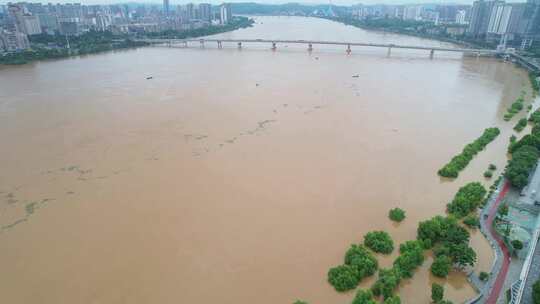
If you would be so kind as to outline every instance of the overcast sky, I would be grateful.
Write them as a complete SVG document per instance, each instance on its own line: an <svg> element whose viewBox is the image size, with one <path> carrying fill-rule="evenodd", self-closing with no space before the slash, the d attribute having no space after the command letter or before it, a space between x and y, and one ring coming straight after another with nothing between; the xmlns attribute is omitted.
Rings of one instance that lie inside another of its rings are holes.
<svg viewBox="0 0 540 304"><path fill-rule="evenodd" d="M438 1L430 0L364 0L360 1L350 0L331 0L332 4L341 5L349 5L362 3L363 4L403 4L426 3L448 3L471 4L473 0ZM56 3L70 3L93 4L113 4L130 2L153 3L162 3L162 1L156 0L139 1L127 0L47 0L35 1L31 0L25 0L25 2L40 2L45 3L49 2ZM296 1L286 0L282 1L278 0L261 0L257 1L241 0L227 0L226 2L253 2L265 4L277 4L294 2L308 4L327 4L331 1L325 0L300 0ZM185 4L190 2L195 3L206 3L219 4L226 1L221 0L193 1L186 0L178 1L170 0L171 5ZM6 4L9 2L19 2L24 0L0 0L0 4ZM509 2L525 2L525 0L521 1L506 1Z"/></svg>

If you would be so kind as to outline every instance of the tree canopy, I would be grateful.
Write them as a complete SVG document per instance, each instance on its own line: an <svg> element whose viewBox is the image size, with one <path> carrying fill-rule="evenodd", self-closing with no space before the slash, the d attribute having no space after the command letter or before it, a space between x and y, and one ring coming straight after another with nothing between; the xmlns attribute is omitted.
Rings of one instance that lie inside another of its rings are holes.
<svg viewBox="0 0 540 304"><path fill-rule="evenodd" d="M505 176L510 182L516 188L520 189L527 185L530 172L536 164L538 160L539 155L539 151L536 147L527 145L523 145L516 149L512 154L512 159L509 161Z"/></svg>
<svg viewBox="0 0 540 304"><path fill-rule="evenodd" d="M438 303L439 301L443 300L444 296L444 287L436 283L433 283L431 289L431 298L434 303Z"/></svg>
<svg viewBox="0 0 540 304"><path fill-rule="evenodd" d="M375 252L386 254L388 254L392 252L394 248L394 244L392 239L388 233L384 231L373 231L367 233L364 237L364 244L369 248Z"/></svg>
<svg viewBox="0 0 540 304"><path fill-rule="evenodd" d="M445 255L441 255L436 257L430 268L432 274L438 277L447 277L450 271L452 266L452 262L450 258Z"/></svg>
<svg viewBox="0 0 540 304"><path fill-rule="evenodd" d="M459 218L463 217L467 215L478 208L482 202L487 192L483 185L478 182L470 182L464 186L459 189L451 203L447 204L447 209L450 214L454 215Z"/></svg>
<svg viewBox="0 0 540 304"><path fill-rule="evenodd" d="M461 153L451 159L451 161L438 171L438 174L443 177L447 177L454 178L458 176L459 172L465 168L477 153L481 151L500 134L500 130L497 128L488 128L484 130L482 135L471 143L466 145L463 149Z"/></svg>
<svg viewBox="0 0 540 304"><path fill-rule="evenodd" d="M394 208L389 211L389 217L392 221L399 222L403 221L405 219L406 215L405 216L405 211L399 208Z"/></svg>
<svg viewBox="0 0 540 304"><path fill-rule="evenodd" d="M328 281L336 290L341 292L349 290L356 288L359 282L358 278L358 274L355 268L349 265L339 265L339 266L331 268L328 273Z"/></svg>

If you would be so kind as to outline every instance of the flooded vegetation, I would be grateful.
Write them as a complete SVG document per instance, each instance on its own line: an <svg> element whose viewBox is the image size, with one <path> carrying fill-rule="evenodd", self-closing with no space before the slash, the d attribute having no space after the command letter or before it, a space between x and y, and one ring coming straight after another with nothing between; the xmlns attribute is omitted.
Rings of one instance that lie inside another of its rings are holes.
<svg viewBox="0 0 540 304"><path fill-rule="evenodd" d="M470 254L469 246L477 252L476 272L489 271L493 258L490 246L475 228L460 240L449 240L442 233L417 239L418 222L439 220L454 228L447 218L437 219L461 187L478 179L487 186L482 174L490 164L504 169L508 142L514 124L527 113L518 111L509 123L504 121L505 112L529 84L527 72L492 58L474 58L453 54L437 54L432 61L426 51L393 50L390 58L383 49L353 49L350 56L337 47L319 47L310 52L299 46L278 45L274 53L269 46L244 44L242 51L233 46L181 49L152 47L0 68L0 138L5 148L0 157L0 243L0 266L7 275L0 278L2 297L8 303L122 303L291 303L298 298L311 303L349 303L356 297L370 298L369 287L376 285L375 294L398 295L404 303L428 303L433 282L444 287L444 299L459 302L476 295L462 272L450 269L446 279L431 275L432 260L439 259L437 273L445 274L444 256L467 265L472 255L458 255L456 247ZM225 38L330 40L441 46L440 42L384 33L370 32L326 20L291 17L257 17L253 27L218 35ZM471 143L491 125L501 132L451 181L436 174L466 143ZM396 247L390 254L373 254L377 262L361 266L343 256L369 256L358 246L369 231L386 231ZM346 289L360 288L364 291L338 292L328 281L328 269L342 264L349 270L340 270ZM406 219L399 223L389 220L389 210L398 207L406 211ZM423 256L426 238L430 239L434 255Z"/></svg>

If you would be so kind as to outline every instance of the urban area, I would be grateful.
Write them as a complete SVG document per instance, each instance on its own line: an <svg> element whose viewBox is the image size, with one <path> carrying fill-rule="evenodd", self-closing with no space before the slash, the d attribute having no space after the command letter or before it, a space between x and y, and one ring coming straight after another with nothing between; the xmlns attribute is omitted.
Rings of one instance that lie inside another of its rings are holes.
<svg viewBox="0 0 540 304"><path fill-rule="evenodd" d="M471 5L435 4L401 5L354 5L349 7L332 5L267 5L251 3L226 3L217 6L205 3L172 6L165 0L162 5L145 4L83 5L79 3L55 4L28 3L24 2L0 5L0 50L4 53L23 51L31 48L52 47L39 42L51 42L43 36L64 36L63 40L68 40L72 36L80 36L89 33L109 33L113 35L133 35L149 34L155 37L167 31L185 32L185 37L205 35L205 31L189 32L200 29L222 27L233 22L232 11L239 15L297 15L330 18L362 27L382 29L402 33L444 39L449 41L467 43L480 47L514 48L534 57L537 53L540 34L540 2L531 0L523 3L507 3L503 1L477 0ZM247 20L241 24L236 26L246 26Z"/></svg>

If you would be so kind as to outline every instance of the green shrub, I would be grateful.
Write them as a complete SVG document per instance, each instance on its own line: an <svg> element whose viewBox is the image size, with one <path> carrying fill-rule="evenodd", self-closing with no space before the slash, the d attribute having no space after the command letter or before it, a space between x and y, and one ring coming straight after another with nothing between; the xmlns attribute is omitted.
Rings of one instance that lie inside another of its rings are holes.
<svg viewBox="0 0 540 304"><path fill-rule="evenodd" d="M383 296L384 299L387 299L393 296L393 292L398 286L401 279L399 272L396 269L393 268L389 269L379 269L379 275L378 279L374 284L371 289L375 296Z"/></svg>
<svg viewBox="0 0 540 304"><path fill-rule="evenodd" d="M532 293L533 303L536 304L540 304L540 279L533 284L533 289Z"/></svg>
<svg viewBox="0 0 540 304"><path fill-rule="evenodd" d="M354 300L353 298L352 304L377 304L377 303L373 298L373 294L370 290L364 291L366 290L359 289L356 294Z"/></svg>
<svg viewBox="0 0 540 304"><path fill-rule="evenodd" d="M515 131L520 132L527 126L527 119L525 118L523 118L519 120L514 127L514 129Z"/></svg>
<svg viewBox="0 0 540 304"><path fill-rule="evenodd" d="M507 112L504 116L504 120L507 121L511 119L514 115L521 111L524 107L524 102L525 92L521 92L520 96L515 100L507 110Z"/></svg>
<svg viewBox="0 0 540 304"><path fill-rule="evenodd" d="M375 252L386 254L392 253L394 246L393 241L388 233L384 231L373 231L368 233L364 237L364 244L369 248Z"/></svg>
<svg viewBox="0 0 540 304"><path fill-rule="evenodd" d="M474 266L477 259L476 253L468 244L462 243L457 244L449 244L450 252L449 256L452 260L453 264L454 264L461 268L468 266Z"/></svg>
<svg viewBox="0 0 540 304"><path fill-rule="evenodd" d="M443 299L444 295L444 287L436 283L432 283L431 292L431 298L433 302L437 303Z"/></svg>
<svg viewBox="0 0 540 304"><path fill-rule="evenodd" d="M489 274L486 272L482 271L481 273L480 271L479 278L482 281L487 281L488 277L489 279Z"/></svg>
<svg viewBox="0 0 540 304"><path fill-rule="evenodd" d="M510 182L516 188L520 189L527 185L530 172L535 166L538 160L539 153L536 147L527 145L525 145L516 149L512 154L512 158L509 162L505 175L505 176Z"/></svg>
<svg viewBox="0 0 540 304"><path fill-rule="evenodd" d="M400 273L400 277L409 278L413 276L413 271L424 263L424 248L422 242L417 240L413 240L401 244L399 248L400 254L396 259L393 264L394 268Z"/></svg>
<svg viewBox="0 0 540 304"><path fill-rule="evenodd" d="M540 108L531 113L530 118L529 116L529 121L535 124L539 124L540 122Z"/></svg>
<svg viewBox="0 0 540 304"><path fill-rule="evenodd" d="M512 247L516 250L521 250L523 247L523 243L519 240L516 239L511 241Z"/></svg>
<svg viewBox="0 0 540 304"><path fill-rule="evenodd" d="M393 296L392 296L384 300L383 304L401 304L401 301L399 296L395 295Z"/></svg>
<svg viewBox="0 0 540 304"><path fill-rule="evenodd" d="M401 221L406 218L405 211L399 208L394 208L389 211L389 217L392 221L401 222Z"/></svg>
<svg viewBox="0 0 540 304"><path fill-rule="evenodd" d="M495 171L497 168L495 164L489 164L488 170Z"/></svg>
<svg viewBox="0 0 540 304"><path fill-rule="evenodd" d="M328 273L328 282L334 287L336 291L342 292L356 288L359 282L358 278L359 276L355 268L351 266L347 265L341 265L330 269Z"/></svg>
<svg viewBox="0 0 540 304"><path fill-rule="evenodd" d="M467 226L471 228L476 228L480 226L480 223L479 218L477 215L471 214L464 218L463 223Z"/></svg>
<svg viewBox="0 0 540 304"><path fill-rule="evenodd" d="M354 268L357 274L358 281L361 281L364 277L370 276L374 274L378 268L378 264L377 260L370 251L366 249L363 245L359 245L353 244L346 252L344 261L346 265L348 265Z"/></svg>
<svg viewBox="0 0 540 304"><path fill-rule="evenodd" d="M417 239L425 243L428 239L434 247L433 250L435 256L446 256L450 258L452 262L452 264L458 267L472 266L476 261L476 254L472 248L468 245L470 237L470 233L466 229L459 225L455 218L449 217L436 216L429 220L420 222L417 231Z"/></svg>
<svg viewBox="0 0 540 304"><path fill-rule="evenodd" d="M488 171L490 170L486 171L485 171L483 175L484 175L485 178L491 178L493 175L492 171Z"/></svg>
<svg viewBox="0 0 540 304"><path fill-rule="evenodd" d="M475 210L479 207L487 191L480 182L471 182L460 188L454 197L453 201L447 205L447 209L449 213L459 218L463 217Z"/></svg>
<svg viewBox="0 0 540 304"><path fill-rule="evenodd" d="M509 208L507 204L503 204L499 206L497 211L500 216L503 217L508 215Z"/></svg>
<svg viewBox="0 0 540 304"><path fill-rule="evenodd" d="M447 277L450 271L452 266L452 262L450 258L444 255L439 255L441 256L436 257L430 268L432 274L438 277Z"/></svg>
<svg viewBox="0 0 540 304"><path fill-rule="evenodd" d="M537 76L539 76L535 73L531 71L529 73L529 78L531 86L533 90L533 96L537 94L538 94L540 88L538 83L536 79Z"/></svg>

